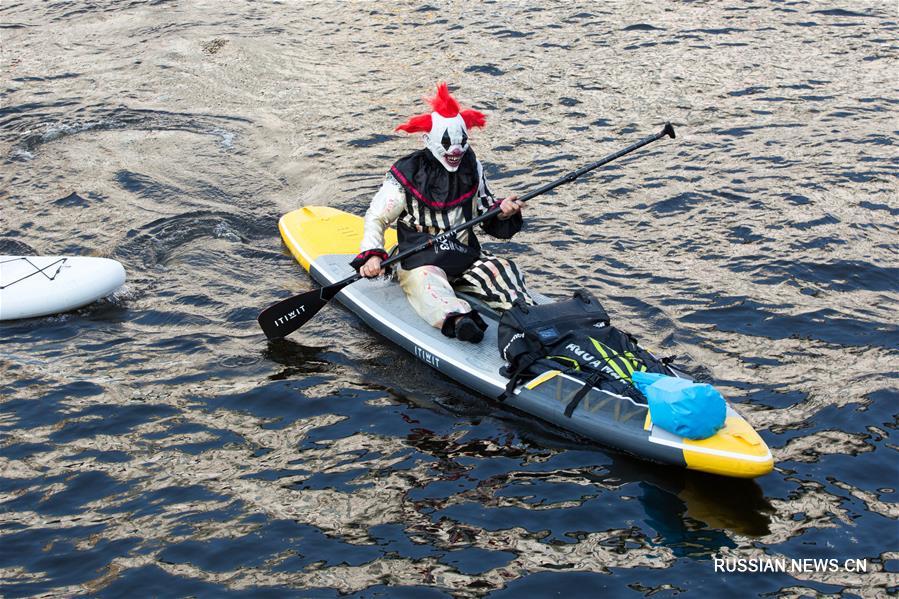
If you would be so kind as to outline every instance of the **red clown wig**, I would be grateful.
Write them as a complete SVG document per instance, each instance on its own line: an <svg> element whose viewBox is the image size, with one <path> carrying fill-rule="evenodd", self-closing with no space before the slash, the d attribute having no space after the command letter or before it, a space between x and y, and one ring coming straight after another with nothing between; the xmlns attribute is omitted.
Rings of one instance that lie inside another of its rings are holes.
<svg viewBox="0 0 899 599"><path fill-rule="evenodd" d="M460 114L468 130L474 127L483 127L486 123L486 116L479 111L468 109L460 111L460 105L450 93L446 83L439 83L437 87L437 95L425 99L431 106L433 111L446 118L452 118ZM432 125L432 117L430 113L413 116L405 123L396 127L396 131L404 131L408 133L425 133L430 132Z"/></svg>

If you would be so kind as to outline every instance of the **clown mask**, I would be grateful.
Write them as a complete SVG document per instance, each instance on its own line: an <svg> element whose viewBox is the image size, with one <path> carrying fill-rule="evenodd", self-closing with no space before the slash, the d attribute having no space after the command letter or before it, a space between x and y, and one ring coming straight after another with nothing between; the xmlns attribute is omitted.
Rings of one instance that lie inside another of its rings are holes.
<svg viewBox="0 0 899 599"><path fill-rule="evenodd" d="M424 132L423 137L426 147L448 172L455 172L459 167L463 157L468 148L468 129L475 127L484 127L486 120L485 114L474 110L461 110L458 103L449 92L446 84L442 83L437 86L437 95L426 99L433 109L431 113L414 116L396 129L409 133Z"/></svg>
<svg viewBox="0 0 899 599"><path fill-rule="evenodd" d="M467 130L463 118L458 114L451 118L444 117L435 112L431 116L432 124L430 132L424 134L423 138L426 146L440 163L450 172L454 172L459 168L464 154L469 148Z"/></svg>

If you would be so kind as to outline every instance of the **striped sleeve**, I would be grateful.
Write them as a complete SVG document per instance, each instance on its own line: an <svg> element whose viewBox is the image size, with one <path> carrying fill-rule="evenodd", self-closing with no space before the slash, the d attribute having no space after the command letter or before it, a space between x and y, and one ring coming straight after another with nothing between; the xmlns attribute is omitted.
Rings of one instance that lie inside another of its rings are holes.
<svg viewBox="0 0 899 599"><path fill-rule="evenodd" d="M501 239L509 239L522 229L523 220L520 212L507 219L502 219L495 217L489 219L481 223L481 228L489 235ZM498 202L489 189L483 167L479 159L477 162L479 182L478 199L478 214L482 214Z"/></svg>
<svg viewBox="0 0 899 599"><path fill-rule="evenodd" d="M478 192L478 214L481 214L490 208L496 201L488 185L482 163L477 159L477 165L479 185Z"/></svg>

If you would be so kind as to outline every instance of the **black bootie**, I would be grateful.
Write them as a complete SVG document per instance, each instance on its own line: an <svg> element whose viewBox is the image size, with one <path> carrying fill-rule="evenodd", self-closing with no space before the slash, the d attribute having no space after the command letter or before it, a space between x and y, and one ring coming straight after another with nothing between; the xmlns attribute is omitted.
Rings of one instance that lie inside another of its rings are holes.
<svg viewBox="0 0 899 599"><path fill-rule="evenodd" d="M477 312L473 310L464 314L451 314L447 316L440 331L446 336L473 343L479 343L483 338L487 325Z"/></svg>
<svg viewBox="0 0 899 599"><path fill-rule="evenodd" d="M457 318L454 327L456 339L477 344L483 339L484 333L480 326L471 316L466 314Z"/></svg>

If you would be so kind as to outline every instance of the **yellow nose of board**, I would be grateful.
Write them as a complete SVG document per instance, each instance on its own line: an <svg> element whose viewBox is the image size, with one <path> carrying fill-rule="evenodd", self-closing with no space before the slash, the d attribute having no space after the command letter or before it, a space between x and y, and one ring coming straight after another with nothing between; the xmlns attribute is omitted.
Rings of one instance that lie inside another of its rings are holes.
<svg viewBox="0 0 899 599"><path fill-rule="evenodd" d="M764 475L772 471L774 462L769 448L754 429L740 416L731 414L726 419L725 426L713 436L702 440L684 440L684 458L688 468L711 473L735 477L752 478Z"/></svg>

